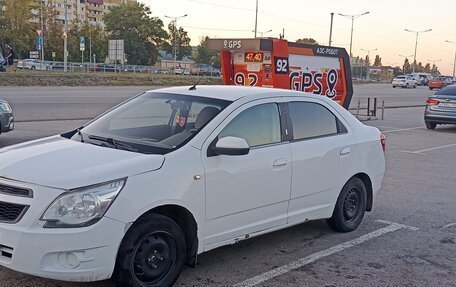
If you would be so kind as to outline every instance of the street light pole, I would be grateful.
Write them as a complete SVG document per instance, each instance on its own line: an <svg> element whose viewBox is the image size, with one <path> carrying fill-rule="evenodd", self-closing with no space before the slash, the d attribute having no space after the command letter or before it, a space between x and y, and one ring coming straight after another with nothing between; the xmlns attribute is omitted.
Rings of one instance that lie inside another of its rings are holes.
<svg viewBox="0 0 456 287"><path fill-rule="evenodd" d="M257 27L258 11L258 0L256 0L256 6L255 21L254 36L254 38L257 38Z"/></svg>
<svg viewBox="0 0 456 287"><path fill-rule="evenodd" d="M67 62L68 58L67 43L67 27L68 13L68 9L67 0L65 0L65 13L64 30L64 72L67 72Z"/></svg>
<svg viewBox="0 0 456 287"><path fill-rule="evenodd" d="M179 48L179 45L177 41L177 32L178 34L177 21L178 19L183 18L187 16L187 14L184 15L175 17L165 15L166 18L170 18L174 24L174 30L175 28L174 35L174 43L173 47L174 61L174 67L177 67L177 56Z"/></svg>
<svg viewBox="0 0 456 287"><path fill-rule="evenodd" d="M456 67L456 51L455 49L455 53L453 65L453 77L455 77ZM455 45L456 45L456 42L446 40L445 42Z"/></svg>
<svg viewBox="0 0 456 287"><path fill-rule="evenodd" d="M42 37L43 41L41 46L42 46L41 52L41 56L42 64L44 63L44 29L43 8L43 1L40 1L41 5L40 13L41 15L41 31L40 36Z"/></svg>
<svg viewBox="0 0 456 287"><path fill-rule="evenodd" d="M330 13L331 17L330 26L329 43L330 48L331 47L332 41L332 35L333 25L333 21L334 13L332 12Z"/></svg>
<svg viewBox="0 0 456 287"><path fill-rule="evenodd" d="M348 15L339 13L340 16L343 16L349 19L351 19L352 23L351 26L351 30L350 47L350 52L349 56L352 57L352 46L353 34L354 20L362 16L371 13L369 12L364 12L364 13L352 15Z"/></svg>
<svg viewBox="0 0 456 287"><path fill-rule="evenodd" d="M367 52L367 57L369 61L368 63L367 61L367 68L366 75L368 81L370 77L369 76L370 56L370 52L378 50L378 48L374 48L376 49L360 49L363 51Z"/></svg>
<svg viewBox="0 0 456 287"><path fill-rule="evenodd" d="M421 33L429 32L433 30L431 29L429 29L421 31L415 31L407 29L403 29L406 31L411 33L415 33L416 35L415 51L414 54L413 71L413 73L415 73L416 67L416 57L417 51L418 35Z"/></svg>

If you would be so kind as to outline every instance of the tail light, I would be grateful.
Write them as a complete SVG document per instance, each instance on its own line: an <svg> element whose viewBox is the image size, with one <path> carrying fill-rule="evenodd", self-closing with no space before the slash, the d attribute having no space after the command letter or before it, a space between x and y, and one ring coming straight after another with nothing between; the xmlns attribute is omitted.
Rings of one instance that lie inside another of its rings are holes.
<svg viewBox="0 0 456 287"><path fill-rule="evenodd" d="M382 148L385 153L386 149L386 136L384 134L380 134L380 140L382 147Z"/></svg>
<svg viewBox="0 0 456 287"><path fill-rule="evenodd" d="M438 105L440 102L438 100L434 99L428 99L426 102L426 104L431 106L434 105Z"/></svg>

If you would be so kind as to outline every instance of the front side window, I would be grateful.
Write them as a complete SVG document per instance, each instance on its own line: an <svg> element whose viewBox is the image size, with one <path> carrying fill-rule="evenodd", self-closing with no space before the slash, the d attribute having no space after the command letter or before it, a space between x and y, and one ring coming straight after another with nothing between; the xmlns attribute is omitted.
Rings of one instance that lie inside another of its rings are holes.
<svg viewBox="0 0 456 287"><path fill-rule="evenodd" d="M91 144L145 153L165 154L183 145L196 135L202 128L227 106L231 103L223 100L182 95L149 92L135 98L116 108L90 123L71 138Z"/></svg>
<svg viewBox="0 0 456 287"><path fill-rule="evenodd" d="M243 138L246 140L250 147L253 147L277 143L281 141L280 121L278 109L278 105L274 103L270 103L266 104L263 104L252 107L242 112L231 121L221 132L218 137L219 139L227 136L231 136Z"/></svg>
<svg viewBox="0 0 456 287"><path fill-rule="evenodd" d="M289 102L289 108L293 130L293 136L295 140L299 140L318 137L331 135L339 133L346 132L346 129L336 116L325 107L319 104L310 102Z"/></svg>

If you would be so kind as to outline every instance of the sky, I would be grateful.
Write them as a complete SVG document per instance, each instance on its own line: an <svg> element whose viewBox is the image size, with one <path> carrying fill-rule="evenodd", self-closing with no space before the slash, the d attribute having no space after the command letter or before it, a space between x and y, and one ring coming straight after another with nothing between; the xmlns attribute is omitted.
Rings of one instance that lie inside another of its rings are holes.
<svg viewBox="0 0 456 287"><path fill-rule="evenodd" d="M295 0L258 0L258 36L263 32L273 30L262 35L265 37L278 37L284 28L287 41L295 41L300 38L313 38L321 44L327 45L329 40L330 22L330 13L334 13L332 42L334 46L345 47L348 53L350 45L351 20L338 14L354 15L368 12L370 13L354 20L352 51L353 56L365 57L368 53L362 50L379 49L369 53L372 61L377 54L381 56L383 65L402 66L404 58L398 55L407 56L412 63L417 33L406 32L405 29L416 31L433 30L429 32L418 34L417 62L436 64L442 74L452 75L456 50L456 0L442 0L438 2L402 0L329 0L317 1ZM175 17L188 15L177 20L177 26L182 26L190 36L192 45L198 45L203 36L218 38L254 38L256 0L137 0L150 7L153 16L162 19L166 27L171 20L164 16ZM445 43L447 39L455 44Z"/></svg>

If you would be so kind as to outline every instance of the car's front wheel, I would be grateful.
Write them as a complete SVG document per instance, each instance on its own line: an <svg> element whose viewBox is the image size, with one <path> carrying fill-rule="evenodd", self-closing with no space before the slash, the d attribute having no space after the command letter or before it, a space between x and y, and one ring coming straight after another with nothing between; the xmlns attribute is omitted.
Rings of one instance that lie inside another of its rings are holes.
<svg viewBox="0 0 456 287"><path fill-rule="evenodd" d="M426 128L429 129L435 129L437 125L437 123L433 122L425 122Z"/></svg>
<svg viewBox="0 0 456 287"><path fill-rule="evenodd" d="M366 187L363 181L357 177L353 177L345 184L337 200L332 217L327 220L328 225L335 230L339 232L349 232L355 230L360 224L364 216L367 203L367 194Z"/></svg>
<svg viewBox="0 0 456 287"><path fill-rule="evenodd" d="M171 286L177 279L181 271L186 258L186 245L184 236L180 227L176 222L169 218L158 214L150 214L139 219L130 229L127 233L122 242L117 257L116 268L114 278L118 287L141 287L164 286Z"/></svg>

